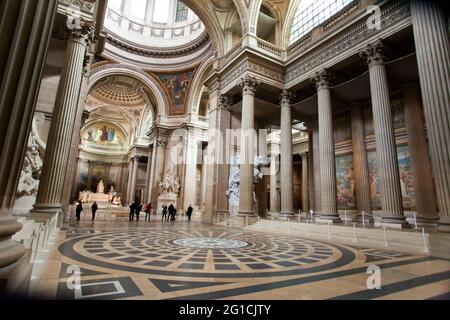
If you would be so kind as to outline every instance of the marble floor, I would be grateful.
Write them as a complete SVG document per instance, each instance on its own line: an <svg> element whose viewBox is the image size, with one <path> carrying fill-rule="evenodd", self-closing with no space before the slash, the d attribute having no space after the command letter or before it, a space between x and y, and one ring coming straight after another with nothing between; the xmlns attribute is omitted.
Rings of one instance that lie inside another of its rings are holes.
<svg viewBox="0 0 450 320"><path fill-rule="evenodd" d="M336 299L450 299L450 261L384 250L343 245L291 236L283 236L228 227L222 227L186 221L163 222L156 218L150 222L128 222L125 217L94 222L83 220L79 225L63 228L45 263L42 274L36 279L31 294L31 298L48 299L209 299L257 300ZM366 272L371 264L380 267L381 289L367 290L367 280L372 275Z"/></svg>

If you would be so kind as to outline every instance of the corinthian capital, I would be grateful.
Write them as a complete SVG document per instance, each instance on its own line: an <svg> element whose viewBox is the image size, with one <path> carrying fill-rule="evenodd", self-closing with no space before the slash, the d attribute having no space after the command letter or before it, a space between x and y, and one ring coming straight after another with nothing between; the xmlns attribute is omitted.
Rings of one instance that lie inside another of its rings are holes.
<svg viewBox="0 0 450 320"><path fill-rule="evenodd" d="M292 92L292 91L285 89L284 88L280 94L280 105L283 106L290 106L295 96Z"/></svg>
<svg viewBox="0 0 450 320"><path fill-rule="evenodd" d="M86 23L81 25L73 27L69 29L68 30L69 35L69 39L74 40L85 40L87 45L95 41L95 24L93 23Z"/></svg>
<svg viewBox="0 0 450 320"><path fill-rule="evenodd" d="M226 96L221 94L219 97L218 106L218 108L229 109L229 108L232 104L233 103L232 99Z"/></svg>
<svg viewBox="0 0 450 320"><path fill-rule="evenodd" d="M379 64L383 64L384 63L383 44L381 40L382 39L380 39L376 41L376 42L368 44L366 47L359 52L360 57L365 60L369 67Z"/></svg>
<svg viewBox="0 0 450 320"><path fill-rule="evenodd" d="M260 82L259 80L252 76L247 75L243 77L242 76L240 85L243 95L247 94L251 95L255 95L257 88Z"/></svg>
<svg viewBox="0 0 450 320"><path fill-rule="evenodd" d="M314 74L311 78L311 80L316 86L317 90L318 90L331 87L332 74L326 69L322 69Z"/></svg>

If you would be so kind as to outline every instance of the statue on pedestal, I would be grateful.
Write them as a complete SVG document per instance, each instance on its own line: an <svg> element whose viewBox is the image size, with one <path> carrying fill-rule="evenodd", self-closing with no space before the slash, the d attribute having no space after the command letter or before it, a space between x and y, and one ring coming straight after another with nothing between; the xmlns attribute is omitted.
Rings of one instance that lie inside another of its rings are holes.
<svg viewBox="0 0 450 320"><path fill-rule="evenodd" d="M104 184L102 179L101 178L97 186L97 193L104 194L104 190L105 190Z"/></svg>

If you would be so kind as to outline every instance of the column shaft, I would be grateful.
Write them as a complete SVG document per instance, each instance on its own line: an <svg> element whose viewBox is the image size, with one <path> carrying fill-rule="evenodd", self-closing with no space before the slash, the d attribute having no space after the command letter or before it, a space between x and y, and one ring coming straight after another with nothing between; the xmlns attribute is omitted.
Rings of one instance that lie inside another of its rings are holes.
<svg viewBox="0 0 450 320"><path fill-rule="evenodd" d="M353 156L355 179L356 198L357 208L360 215L362 211L371 214L371 201L368 165L365 138L364 123L363 121L361 105L359 103L351 104L351 120L352 134Z"/></svg>
<svg viewBox="0 0 450 320"><path fill-rule="evenodd" d="M131 188L133 169L134 163L132 159L130 159L128 167L128 172L127 189L126 198L127 204L132 204L134 200L132 200L131 195Z"/></svg>
<svg viewBox="0 0 450 320"><path fill-rule="evenodd" d="M436 200L431 165L426 138L425 131L424 122L420 100L419 88L417 84L412 83L403 86L403 92L405 111L405 120L407 129L409 150L411 161L411 165L415 198L417 213L417 219L419 224L435 224L439 219L437 212Z"/></svg>
<svg viewBox="0 0 450 320"><path fill-rule="evenodd" d="M280 154L281 158L280 175L281 201L281 207L280 216L291 216L294 214L293 205L293 164L292 141L292 130L291 107L290 105L292 96L288 91L284 90L281 96L281 129Z"/></svg>
<svg viewBox="0 0 450 320"><path fill-rule="evenodd" d="M429 1L411 0L411 9L420 81L426 125L428 131L431 160L440 217L438 230L450 232L450 114L450 49L447 25L442 1Z"/></svg>
<svg viewBox="0 0 450 320"><path fill-rule="evenodd" d="M277 154L272 153L270 160L270 210L271 214L274 214L279 212L278 190L277 185L277 180L278 170L279 166L277 166L278 160L279 155Z"/></svg>
<svg viewBox="0 0 450 320"><path fill-rule="evenodd" d="M149 149L147 165L146 177L144 197L144 203L147 204L149 203L151 198L151 194L150 189L151 191L150 185L151 171L153 149L151 146Z"/></svg>
<svg viewBox="0 0 450 320"><path fill-rule="evenodd" d="M379 215L381 222L405 225L405 218L403 214L403 208L398 164L395 137L387 78L382 51L382 45L381 40L369 45L361 52L361 56L365 58L369 66L370 81L375 137L377 160L379 168L378 171L381 187L381 203L382 211Z"/></svg>
<svg viewBox="0 0 450 320"><path fill-rule="evenodd" d="M321 196L321 189L320 166L320 155L319 144L320 146L319 135L318 122L316 119L313 126L313 155L314 163L313 161L314 175L313 174L314 182L314 205L315 203L314 210L316 215L320 213L322 209Z"/></svg>
<svg viewBox="0 0 450 320"><path fill-rule="evenodd" d="M187 148L186 152L185 175L184 200L183 209L186 210L190 205L194 207L197 203L196 199L197 195L197 166L198 146L198 142L196 139L194 132L189 132L188 135Z"/></svg>
<svg viewBox="0 0 450 320"><path fill-rule="evenodd" d="M32 214L36 219L46 219L51 215L61 210L62 194L70 149L71 140L72 136L66 132L73 132L77 110L83 72L83 63L86 52L87 40L86 32L93 31L87 28L87 29L73 31L68 41L65 59L65 67L63 68L57 94L52 122L51 123L44 162L41 175L39 188Z"/></svg>
<svg viewBox="0 0 450 320"><path fill-rule="evenodd" d="M308 212L310 207L309 202L309 174L308 157L309 153L304 153L301 155L302 159L302 208L303 212Z"/></svg>
<svg viewBox="0 0 450 320"><path fill-rule="evenodd" d="M133 159L133 170L131 178L130 193L130 202L132 203L136 201L136 188L137 176L139 165L139 157L137 156L136 155Z"/></svg>

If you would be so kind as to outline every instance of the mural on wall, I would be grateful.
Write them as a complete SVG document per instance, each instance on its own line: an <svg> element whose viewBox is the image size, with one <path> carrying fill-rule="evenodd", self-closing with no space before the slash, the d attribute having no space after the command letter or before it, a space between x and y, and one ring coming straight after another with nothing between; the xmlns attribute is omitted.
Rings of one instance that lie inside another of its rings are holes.
<svg viewBox="0 0 450 320"><path fill-rule="evenodd" d="M356 209L356 194L354 172L353 159L353 155L346 155L344 156L336 156L336 177L337 191L338 209Z"/></svg>
<svg viewBox="0 0 450 320"><path fill-rule="evenodd" d="M103 148L122 149L125 145L125 140L122 132L117 128L109 124L103 124L97 123L87 128L82 136L82 145L87 146L94 148Z"/></svg>
<svg viewBox="0 0 450 320"><path fill-rule="evenodd" d="M163 82L163 84L167 91L170 101L171 108L170 113L173 115L180 115L185 113L185 106L190 86L194 75L193 71L186 72L175 74L167 74L159 75L159 79Z"/></svg>
<svg viewBox="0 0 450 320"><path fill-rule="evenodd" d="M406 145L397 147L397 154L399 169L401 190L402 194L403 206L406 210L414 209L415 205L414 196L414 191L412 181L411 160L410 162L409 147ZM381 188L378 173L378 167L376 155L376 151L367 152L370 176L370 190L373 209L381 209L381 198L380 200Z"/></svg>
<svg viewBox="0 0 450 320"><path fill-rule="evenodd" d="M353 139L352 138L351 118L349 114L335 118L333 121L334 134L334 138L335 142L340 142Z"/></svg>

